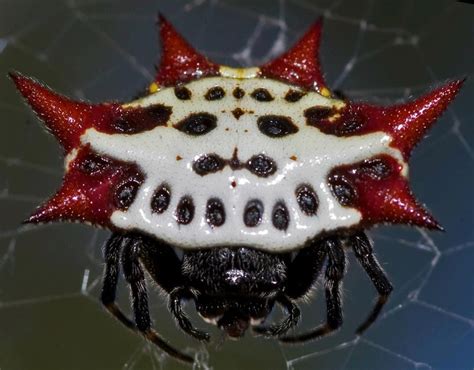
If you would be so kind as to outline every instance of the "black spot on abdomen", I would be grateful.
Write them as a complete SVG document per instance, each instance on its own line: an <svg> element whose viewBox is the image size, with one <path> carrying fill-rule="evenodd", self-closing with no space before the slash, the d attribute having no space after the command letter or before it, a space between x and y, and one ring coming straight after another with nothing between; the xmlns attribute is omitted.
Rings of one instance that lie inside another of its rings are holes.
<svg viewBox="0 0 474 370"><path fill-rule="evenodd" d="M341 175L334 174L329 177L328 181L331 191L336 199L342 206L351 207L355 205L357 197L357 193L354 187L350 183L348 179Z"/></svg>
<svg viewBox="0 0 474 370"><path fill-rule="evenodd" d="M147 107L126 108L120 116L112 124L114 133L134 134L150 130L158 126L165 126L167 123L172 113L172 108L162 104L159 104Z"/></svg>
<svg viewBox="0 0 474 370"><path fill-rule="evenodd" d="M171 193L169 187L166 185L162 185L155 191L152 197L151 204L151 208L153 213L157 213L160 214L164 212L168 208L170 201L171 197Z"/></svg>
<svg viewBox="0 0 474 370"><path fill-rule="evenodd" d="M206 207L206 219L209 225L213 227L218 227L224 224L226 218L225 209L223 204L220 199L216 198L212 198L208 200Z"/></svg>
<svg viewBox="0 0 474 370"><path fill-rule="evenodd" d="M190 100L192 96L192 95L191 91L187 88L183 86L176 86L174 90L175 96L180 100Z"/></svg>
<svg viewBox="0 0 474 370"><path fill-rule="evenodd" d="M246 113L240 108L235 108L235 109L231 111L231 112L236 119L239 120L240 117L244 114Z"/></svg>
<svg viewBox="0 0 474 370"><path fill-rule="evenodd" d="M257 88L251 93L251 97L256 100L260 102L268 102L274 100L273 96L270 93L267 89L261 88Z"/></svg>
<svg viewBox="0 0 474 370"><path fill-rule="evenodd" d="M260 177L267 177L275 173L277 169L275 162L269 157L263 154L259 154L250 158L247 163L246 166L247 169L254 174Z"/></svg>
<svg viewBox="0 0 474 370"><path fill-rule="evenodd" d="M307 125L318 127L320 121L325 120L332 116L335 112L335 109L331 107L318 106L314 106L314 107L309 108L304 111L304 117L305 115Z"/></svg>
<svg viewBox="0 0 474 370"><path fill-rule="evenodd" d="M195 211L195 207L192 198L189 196L185 196L180 199L180 200L177 206L175 217L176 216L177 223L185 225L188 224L193 220Z"/></svg>
<svg viewBox="0 0 474 370"><path fill-rule="evenodd" d="M267 136L275 138L286 136L298 132L298 127L292 122L291 118L285 116L273 115L266 115L258 117L257 124L260 131Z"/></svg>
<svg viewBox="0 0 474 370"><path fill-rule="evenodd" d="M217 116L213 115L206 112L197 113L191 114L173 126L177 129L182 132L192 136L198 136L206 134L213 130L217 125Z"/></svg>
<svg viewBox="0 0 474 370"><path fill-rule="evenodd" d="M142 182L142 179L132 178L118 186L115 192L114 199L114 204L117 209L124 211L128 209L135 199L139 188Z"/></svg>
<svg viewBox="0 0 474 370"><path fill-rule="evenodd" d="M207 154L200 157L194 161L193 166L193 170L198 174L202 176L212 173L218 172L223 169L226 163L222 158L215 154Z"/></svg>
<svg viewBox="0 0 474 370"><path fill-rule="evenodd" d="M319 204L319 200L317 194L311 186L307 184L302 184L296 189L295 193L298 205L303 213L309 216L316 215L318 208Z"/></svg>
<svg viewBox="0 0 474 370"><path fill-rule="evenodd" d="M223 88L218 86L217 86L209 89L205 95L205 99L209 101L219 100L225 97L225 92Z"/></svg>
<svg viewBox="0 0 474 370"><path fill-rule="evenodd" d="M252 227L258 226L261 223L263 215L264 208L262 202L259 200L252 200L247 203L247 204L245 208L243 218L245 226Z"/></svg>
<svg viewBox="0 0 474 370"><path fill-rule="evenodd" d="M285 100L291 103L299 101L306 93L305 92L291 89L289 89L284 98L285 98Z"/></svg>
<svg viewBox="0 0 474 370"><path fill-rule="evenodd" d="M282 202L281 201L276 203L273 209L272 216L272 222L275 228L279 230L285 230L288 228L289 222L289 214L286 205Z"/></svg>
<svg viewBox="0 0 474 370"><path fill-rule="evenodd" d="M242 88L238 87L236 87L233 91L232 95L233 93L234 98L239 99L243 98L245 96L245 92Z"/></svg>

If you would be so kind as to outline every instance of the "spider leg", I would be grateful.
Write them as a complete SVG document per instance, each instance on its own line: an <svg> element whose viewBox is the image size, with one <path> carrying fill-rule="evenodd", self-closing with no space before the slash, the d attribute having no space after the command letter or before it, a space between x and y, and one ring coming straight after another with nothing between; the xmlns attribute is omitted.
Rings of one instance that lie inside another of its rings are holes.
<svg viewBox="0 0 474 370"><path fill-rule="evenodd" d="M297 305L293 301L302 297L308 293L318 277L321 271L326 255L326 250L321 247L321 243L317 242L313 242L313 244L299 251L288 267L287 278L287 284L285 288L285 294L278 297L277 302L281 304L288 312L288 316L284 321L279 324L270 326L259 326L252 328L255 333L267 336L280 336L284 334L298 323L300 316L300 311Z"/></svg>
<svg viewBox="0 0 474 370"><path fill-rule="evenodd" d="M370 278L377 291L379 296L371 312L365 321L357 329L356 333L360 335L374 323L388 299L389 296L393 289L392 285L386 275L375 256L373 250L372 245L366 234L363 231L352 236L347 239L348 243L352 246L356 257Z"/></svg>
<svg viewBox="0 0 474 370"><path fill-rule="evenodd" d="M169 294L175 289L184 285L181 269L182 262L171 247L158 241L149 239L143 236L141 236L149 247L140 249L140 260L152 278L165 292Z"/></svg>
<svg viewBox="0 0 474 370"><path fill-rule="evenodd" d="M144 274L139 262L138 257L139 250L144 241L140 237L127 235L113 234L107 243L105 248L106 260L106 266L104 276L104 287L102 293L102 301L111 314L130 329L139 331L148 339L169 355L175 358L188 363L193 363L194 361L192 357L177 350L171 346L154 331L151 327L151 320L149 315L147 295ZM119 265L121 248L123 248L122 255L122 263L125 277L131 287L133 309L135 316L136 325L122 313L120 309L115 303L115 295L118 278Z"/></svg>
<svg viewBox="0 0 474 370"><path fill-rule="evenodd" d="M326 250L321 242L317 241L311 245L299 251L296 256L290 264L288 268L287 279L288 283L285 289L285 294L291 299L296 300L306 295L310 290L319 276L326 256Z"/></svg>
<svg viewBox="0 0 474 370"><path fill-rule="evenodd" d="M297 305L293 302L285 295L282 295L277 298L276 302L280 303L284 307L288 313L288 315L281 323L272 325L268 327L264 326L258 326L253 328L253 331L259 334L267 336L279 336L284 335L287 331L293 327L298 323L300 316L300 311Z"/></svg>
<svg viewBox="0 0 474 370"><path fill-rule="evenodd" d="M187 316L182 309L182 300L188 297L189 293L185 288L176 288L170 293L169 300L169 309L175 318L180 328L186 333L199 340L204 341L209 341L210 335L203 331L194 328L192 324Z"/></svg>
<svg viewBox="0 0 474 370"><path fill-rule="evenodd" d="M147 292L144 272L139 261L140 251L146 241L139 236L131 236L125 241L122 256L122 266L125 277L130 286L132 298L132 304L137 330L141 332L146 338L172 357L188 363L193 363L194 361L192 357L177 350L171 346L163 339L159 335L151 326L151 320L149 312Z"/></svg>
<svg viewBox="0 0 474 370"><path fill-rule="evenodd" d="M116 291L119 274L119 269L120 257L124 235L117 233L113 233L104 246L105 266L103 277L103 286L101 296L101 301L104 306L114 317L131 330L136 330L136 326L120 309L116 303Z"/></svg>
<svg viewBox="0 0 474 370"><path fill-rule="evenodd" d="M345 255L341 241L336 238L328 238L322 241L328 257L328 261L325 272L325 289L327 312L327 319L325 324L316 327L305 333L292 336L288 336L278 339L286 343L296 343L309 341L328 334L336 330L341 326L343 321L342 312L342 306L340 292L341 283L344 275L346 262Z"/></svg>

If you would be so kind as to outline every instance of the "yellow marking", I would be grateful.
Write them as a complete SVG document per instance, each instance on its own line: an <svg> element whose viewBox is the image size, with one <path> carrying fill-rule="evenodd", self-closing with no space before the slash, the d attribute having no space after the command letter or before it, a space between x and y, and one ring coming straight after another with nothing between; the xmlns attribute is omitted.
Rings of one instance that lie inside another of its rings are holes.
<svg viewBox="0 0 474 370"><path fill-rule="evenodd" d="M339 113L337 113L328 118L329 123L330 122L334 122L338 120L341 116Z"/></svg>
<svg viewBox="0 0 474 370"><path fill-rule="evenodd" d="M256 67L250 68L234 68L227 66L220 66L219 70L222 77L234 78L241 79L246 79L258 77L257 76L260 71L260 68Z"/></svg>
<svg viewBox="0 0 474 370"><path fill-rule="evenodd" d="M330 97L331 95L331 93L329 89L325 87L322 88L320 93L325 97Z"/></svg>
<svg viewBox="0 0 474 370"><path fill-rule="evenodd" d="M150 84L148 89L150 94L156 93L159 89L159 85L155 82L154 82Z"/></svg>

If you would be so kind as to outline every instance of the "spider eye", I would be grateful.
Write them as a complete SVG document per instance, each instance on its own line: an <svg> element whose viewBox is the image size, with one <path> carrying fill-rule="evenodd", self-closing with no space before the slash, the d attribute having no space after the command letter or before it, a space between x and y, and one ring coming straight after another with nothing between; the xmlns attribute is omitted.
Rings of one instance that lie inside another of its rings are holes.
<svg viewBox="0 0 474 370"><path fill-rule="evenodd" d="M258 127L261 132L267 136L274 138L286 136L298 132L298 128L292 121L289 117L274 115L265 115L258 118L257 123Z"/></svg>
<svg viewBox="0 0 474 370"><path fill-rule="evenodd" d="M179 122L174 126L177 129L182 132L192 136L197 136L204 135L208 133L214 129L217 125L217 116L204 112L196 113L190 115Z"/></svg>

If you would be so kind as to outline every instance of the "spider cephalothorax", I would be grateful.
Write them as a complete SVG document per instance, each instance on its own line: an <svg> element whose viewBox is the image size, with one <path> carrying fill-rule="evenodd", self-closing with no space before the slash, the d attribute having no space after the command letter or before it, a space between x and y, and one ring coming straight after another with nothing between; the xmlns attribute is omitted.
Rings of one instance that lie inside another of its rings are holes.
<svg viewBox="0 0 474 370"><path fill-rule="evenodd" d="M109 228L115 232L105 247L106 266L102 299L109 311L130 328L138 330L168 353L185 361L193 361L189 356L172 348L151 328L143 269L169 294L171 310L183 330L200 340L208 340L207 334L194 328L181 309L182 300L194 300L198 311L205 320L218 325L231 337L241 337L249 326L259 333L276 336L286 342L305 341L328 333L341 326L342 318L339 290L345 266L344 246L350 246L376 286L380 297L372 313L358 330L363 331L374 321L391 290L391 286L372 253L372 246L362 230L379 223L400 223L440 230L439 224L412 196L407 182L409 156L413 148L458 92L463 81L453 81L409 103L387 107L338 100L325 85L317 55L322 23L317 21L293 48L278 58L259 67L238 69L217 65L197 52L161 17L162 56L157 75L145 97L126 104L113 103L93 104L72 101L19 74L10 75L18 89L62 145L66 155L65 176L61 189L30 217L26 222L79 221ZM306 295L325 264L328 322L306 334L287 337L281 336L298 321L299 311L294 301ZM114 303L120 261L132 292L135 323L128 319ZM258 326L269 314L276 302L289 313L282 323L268 327ZM179 258L174 248L184 249L184 256Z"/></svg>

